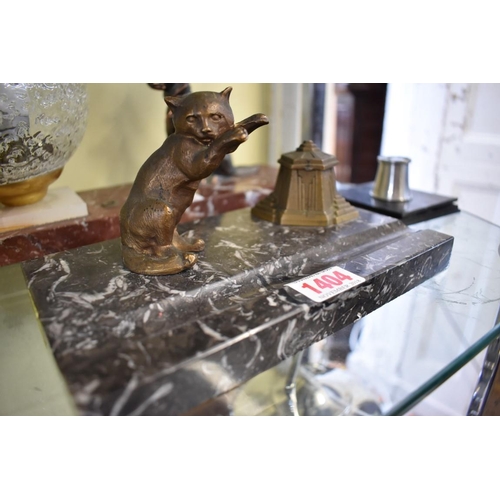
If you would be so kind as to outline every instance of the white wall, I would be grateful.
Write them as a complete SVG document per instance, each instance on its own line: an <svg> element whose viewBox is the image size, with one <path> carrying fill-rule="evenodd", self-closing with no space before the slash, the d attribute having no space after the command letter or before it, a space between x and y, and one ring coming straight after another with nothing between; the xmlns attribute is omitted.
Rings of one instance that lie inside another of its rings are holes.
<svg viewBox="0 0 500 500"><path fill-rule="evenodd" d="M385 155L402 155L412 158L409 177L411 188L458 198L459 208L500 225L500 84L473 84L469 83L455 84L389 84L381 152Z"/></svg>
<svg viewBox="0 0 500 500"><path fill-rule="evenodd" d="M268 165L276 165L282 154L296 150L304 140L312 139L311 122L313 87L312 83L272 83L270 93L270 108L269 142L267 160ZM327 153L335 155L335 132L337 109L337 102L334 83L326 83L325 102L325 112L323 118L323 125L322 150Z"/></svg>
<svg viewBox="0 0 500 500"><path fill-rule="evenodd" d="M75 192L133 182L137 172L149 155L157 149L165 139L165 105L162 92L149 88L146 83L92 83L87 85L89 100L89 112L87 128L83 139L77 150L67 163L59 180L54 183L52 187L70 186ZM236 121L258 112L268 113L268 84L222 83L204 84L195 82L192 86L192 91L211 90L219 91L230 85L233 89L231 103ZM265 163L267 158L267 138L269 133L266 126L254 132L248 142L242 145L233 155L233 162L235 166Z"/></svg>
<svg viewBox="0 0 500 500"><path fill-rule="evenodd" d="M446 84L406 84L388 84L381 151L381 155L394 156L403 156L411 158L409 173L410 186L413 189L431 192L437 192L436 173L438 167L439 153L443 130L446 102L447 89Z"/></svg>

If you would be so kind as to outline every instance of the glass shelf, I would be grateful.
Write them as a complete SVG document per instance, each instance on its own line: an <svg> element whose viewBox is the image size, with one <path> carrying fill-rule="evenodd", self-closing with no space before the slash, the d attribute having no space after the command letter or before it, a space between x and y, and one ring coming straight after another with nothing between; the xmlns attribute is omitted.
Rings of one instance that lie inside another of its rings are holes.
<svg viewBox="0 0 500 500"><path fill-rule="evenodd" d="M412 225L414 229L432 229L455 237L449 268L426 282L373 312L353 325L312 346L307 350L297 376L297 395L299 414L314 415L324 414L335 415L398 415L410 413L416 415L466 415L468 411L483 365L485 350L500 334L498 315L500 303L500 228L468 213L461 212ZM228 411L237 414L289 414L287 396L283 387L289 360L258 376L224 397Z"/></svg>
<svg viewBox="0 0 500 500"><path fill-rule="evenodd" d="M500 335L497 325L500 300L500 228L467 213L461 212L413 225L414 229L432 229L455 237L454 246L448 269L345 329L310 347L298 369L296 381L298 414L329 415L348 415L437 414L466 415L482 368L485 348ZM0 415L73 415L77 413L37 320L20 266L16 264L0 268ZM193 410L190 414L213 414L254 415L291 414L285 386L292 361L288 360L221 397Z"/></svg>

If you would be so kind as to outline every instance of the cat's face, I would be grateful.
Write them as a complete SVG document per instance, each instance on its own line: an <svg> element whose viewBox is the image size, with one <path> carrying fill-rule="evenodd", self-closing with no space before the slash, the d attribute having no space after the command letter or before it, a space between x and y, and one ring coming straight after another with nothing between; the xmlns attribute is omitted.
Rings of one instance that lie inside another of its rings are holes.
<svg viewBox="0 0 500 500"><path fill-rule="evenodd" d="M232 89L229 87L220 93L212 92L197 92L174 98L166 97L165 100L173 114L172 118L175 129L175 133L194 137L200 142L207 145L234 125L234 119L232 111L229 104L229 95Z"/></svg>

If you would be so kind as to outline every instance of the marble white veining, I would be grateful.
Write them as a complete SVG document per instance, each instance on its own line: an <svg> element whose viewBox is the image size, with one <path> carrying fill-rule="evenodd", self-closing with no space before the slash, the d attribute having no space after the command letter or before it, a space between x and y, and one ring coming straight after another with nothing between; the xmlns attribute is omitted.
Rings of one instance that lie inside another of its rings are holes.
<svg viewBox="0 0 500 500"><path fill-rule="evenodd" d="M121 410L133 392L139 384L139 375L134 374L128 382L125 388L120 396L116 400L112 408L111 407L110 415L113 416L119 415Z"/></svg>
<svg viewBox="0 0 500 500"><path fill-rule="evenodd" d="M210 336L216 339L217 340L224 340L227 338L222 335L204 323L198 320L197 323L205 334Z"/></svg>
<svg viewBox="0 0 500 500"><path fill-rule="evenodd" d="M363 219L338 228L298 228L278 226L250 218L248 208L185 225L190 235L204 238L206 245L195 267L178 275L148 277L126 272L122 266L120 242L115 240L66 252L25 264L29 285L57 362L79 407L88 414L179 414L242 383L258 373L355 321L445 268L450 255L451 239L430 231L413 232L398 222L383 216L364 215ZM318 305L285 284L333 266L337 265L367 279L360 285Z"/></svg>
<svg viewBox="0 0 500 500"><path fill-rule="evenodd" d="M278 358L282 360L288 357L286 350L287 345L292 337L297 320L295 319L290 320L287 325L283 335L280 338L277 350L277 354Z"/></svg>

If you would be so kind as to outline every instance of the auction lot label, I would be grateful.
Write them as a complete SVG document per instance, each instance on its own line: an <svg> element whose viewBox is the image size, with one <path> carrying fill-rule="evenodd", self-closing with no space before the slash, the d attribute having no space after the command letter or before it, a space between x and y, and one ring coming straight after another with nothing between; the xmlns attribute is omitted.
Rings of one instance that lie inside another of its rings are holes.
<svg viewBox="0 0 500 500"><path fill-rule="evenodd" d="M356 286L366 280L364 278L336 266L324 270L308 277L299 280L286 285L301 293L316 302L322 302L336 295Z"/></svg>

